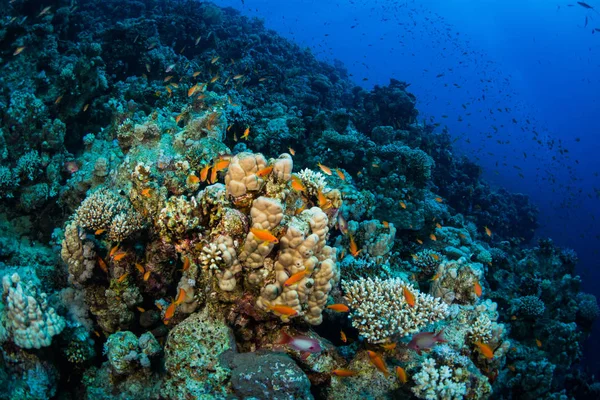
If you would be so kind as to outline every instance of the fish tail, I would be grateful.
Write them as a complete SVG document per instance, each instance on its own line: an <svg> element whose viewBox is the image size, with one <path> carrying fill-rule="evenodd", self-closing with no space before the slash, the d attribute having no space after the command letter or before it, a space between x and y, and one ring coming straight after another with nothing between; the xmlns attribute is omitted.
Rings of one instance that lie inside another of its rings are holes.
<svg viewBox="0 0 600 400"><path fill-rule="evenodd" d="M277 344L283 345L286 344L290 343L293 339L292 337L283 330L280 332L281 334L280 338Z"/></svg>
<svg viewBox="0 0 600 400"><path fill-rule="evenodd" d="M438 342L446 343L447 341L443 336L445 328L442 328L440 331L435 337Z"/></svg>

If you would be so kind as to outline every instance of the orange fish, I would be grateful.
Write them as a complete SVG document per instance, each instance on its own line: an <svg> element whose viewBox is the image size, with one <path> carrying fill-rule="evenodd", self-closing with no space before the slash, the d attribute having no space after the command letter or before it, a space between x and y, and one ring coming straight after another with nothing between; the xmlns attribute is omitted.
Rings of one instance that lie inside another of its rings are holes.
<svg viewBox="0 0 600 400"><path fill-rule="evenodd" d="M119 261L121 260L127 256L127 252L123 251L119 251L115 253L110 257L115 261Z"/></svg>
<svg viewBox="0 0 600 400"><path fill-rule="evenodd" d="M143 277L144 282L145 281L148 281L149 277L150 277L151 271L146 271Z"/></svg>
<svg viewBox="0 0 600 400"><path fill-rule="evenodd" d="M346 181L346 179L345 175L340 169L336 168L335 170L337 174L342 181Z"/></svg>
<svg viewBox="0 0 600 400"><path fill-rule="evenodd" d="M175 302L172 302L168 307L166 310L163 320L164 325L168 325L170 320L172 319L176 310L176 306L177 306Z"/></svg>
<svg viewBox="0 0 600 400"><path fill-rule="evenodd" d="M288 306L280 305L275 305L271 306L268 306L268 309L276 313L276 314L280 314L286 316L295 316L299 313L293 308Z"/></svg>
<svg viewBox="0 0 600 400"><path fill-rule="evenodd" d="M171 74L170 76L166 76L163 81L165 83L169 82L173 77Z"/></svg>
<svg viewBox="0 0 600 400"><path fill-rule="evenodd" d="M441 203L443 202L443 199L440 197L436 197L435 200L436 202Z"/></svg>
<svg viewBox="0 0 600 400"><path fill-rule="evenodd" d="M328 305L327 308L337 312L345 313L350 311L349 307L343 304L338 304L340 303L336 304Z"/></svg>
<svg viewBox="0 0 600 400"><path fill-rule="evenodd" d="M321 189L319 189L317 193L318 200L319 204L319 207L325 210L331 207L330 202L327 198L326 198Z"/></svg>
<svg viewBox="0 0 600 400"><path fill-rule="evenodd" d="M202 168L200 175L200 178L201 182L205 182L208 176L208 172L211 167L210 165L206 165L206 166Z"/></svg>
<svg viewBox="0 0 600 400"><path fill-rule="evenodd" d="M126 273L124 274L118 278L117 282L120 283L121 283L127 278L128 274L129 273Z"/></svg>
<svg viewBox="0 0 600 400"><path fill-rule="evenodd" d="M492 348L487 344L485 344L481 342L475 342L474 344L476 345L481 354L482 354L489 360L493 359L494 357L494 352Z"/></svg>
<svg viewBox="0 0 600 400"><path fill-rule="evenodd" d="M269 166L259 170L256 174L256 176L261 177L267 176L268 175L273 171L274 167L275 166Z"/></svg>
<svg viewBox="0 0 600 400"><path fill-rule="evenodd" d="M439 261L440 258L439 255L435 254L431 254L432 258L434 258L434 260Z"/></svg>
<svg viewBox="0 0 600 400"><path fill-rule="evenodd" d="M135 263L135 266L138 271L142 274L146 273L144 268L141 264L137 263Z"/></svg>
<svg viewBox="0 0 600 400"><path fill-rule="evenodd" d="M481 297L482 293L482 287L478 281L475 281L474 284L474 291L477 296L477 297Z"/></svg>
<svg viewBox="0 0 600 400"><path fill-rule="evenodd" d="M406 287L408 286L404 286L402 287L403 291L403 294L407 303L410 307L414 307L415 305L415 297L413 293Z"/></svg>
<svg viewBox="0 0 600 400"><path fill-rule="evenodd" d="M98 257L97 260L99 267L106 273L108 273L108 268L105 262L102 258Z"/></svg>
<svg viewBox="0 0 600 400"><path fill-rule="evenodd" d="M61 95L57 97L54 103L55 104L59 104L61 101L63 97L62 95Z"/></svg>
<svg viewBox="0 0 600 400"><path fill-rule="evenodd" d="M174 303L174 304L178 305L182 304L185 299L186 295L186 293L184 289L180 287L179 292L177 298Z"/></svg>
<svg viewBox="0 0 600 400"><path fill-rule="evenodd" d="M318 167L326 174L328 175L332 175L332 172L330 168L321 164L322 163L317 163Z"/></svg>
<svg viewBox="0 0 600 400"><path fill-rule="evenodd" d="M217 81L220 77L218 74L214 76L210 81L210 83L213 83Z"/></svg>
<svg viewBox="0 0 600 400"><path fill-rule="evenodd" d="M463 239L466 239L466 235L465 235L461 233L459 233L459 237Z"/></svg>
<svg viewBox="0 0 600 400"><path fill-rule="evenodd" d="M196 92L198 88L198 84L196 84L190 88L187 93L188 97L191 97Z"/></svg>
<svg viewBox="0 0 600 400"><path fill-rule="evenodd" d="M340 339L341 339L343 343L347 343L347 337L344 331L342 329L340 332Z"/></svg>
<svg viewBox="0 0 600 400"><path fill-rule="evenodd" d="M211 64L215 64L220 58L220 56L216 56L211 59Z"/></svg>
<svg viewBox="0 0 600 400"><path fill-rule="evenodd" d="M382 221L382 223L385 228L389 228L389 222L385 221Z"/></svg>
<svg viewBox="0 0 600 400"><path fill-rule="evenodd" d="M144 313L146 310L143 308L138 306L138 307L135 308L141 313Z"/></svg>
<svg viewBox="0 0 600 400"><path fill-rule="evenodd" d="M225 169L229 167L230 161L229 159L224 159L218 161L214 164L213 169L217 171L217 172Z"/></svg>
<svg viewBox="0 0 600 400"><path fill-rule="evenodd" d="M353 257L357 257L362 250L358 250L357 244L356 243L353 238L353 236L350 236L350 248L349 250Z"/></svg>
<svg viewBox="0 0 600 400"><path fill-rule="evenodd" d="M382 358L376 352L368 350L367 352L371 362L374 366L386 376L388 376L389 372Z"/></svg>
<svg viewBox="0 0 600 400"><path fill-rule="evenodd" d="M214 166L213 166L209 180L209 183L213 184L216 183L217 179L217 174L218 172Z"/></svg>
<svg viewBox="0 0 600 400"><path fill-rule="evenodd" d="M402 201L399 202L399 203L402 209L406 209L407 208L406 204Z"/></svg>
<svg viewBox="0 0 600 400"><path fill-rule="evenodd" d="M191 174L187 176L186 182L187 186L193 186L199 183L200 182L200 178L198 178L195 174Z"/></svg>
<svg viewBox="0 0 600 400"><path fill-rule="evenodd" d="M442 228L441 224L437 223L436 224L436 228Z"/></svg>
<svg viewBox="0 0 600 400"><path fill-rule="evenodd" d="M264 241L272 243L278 243L279 241L277 237L276 237L270 232L268 230L255 228L251 228L250 230L255 237L262 241Z"/></svg>
<svg viewBox="0 0 600 400"><path fill-rule="evenodd" d="M332 371L331 370L331 374L339 377L347 377L354 376L358 374L358 372L346 369L336 369Z"/></svg>
<svg viewBox="0 0 600 400"><path fill-rule="evenodd" d="M406 384L408 381L408 377L406 372L402 367L398 366L397 366L395 370L396 371L396 375L400 381L401 383Z"/></svg>
<svg viewBox="0 0 600 400"><path fill-rule="evenodd" d="M397 343L389 343L385 344L383 344L380 346L386 350L393 350L397 347Z"/></svg>
<svg viewBox="0 0 600 400"><path fill-rule="evenodd" d="M20 46L22 47L17 47L15 51L13 52L13 56L19 55L26 47L24 46Z"/></svg>
<svg viewBox="0 0 600 400"><path fill-rule="evenodd" d="M141 191L141 195L148 198L151 197L151 193L152 189L150 188L146 188Z"/></svg>
<svg viewBox="0 0 600 400"><path fill-rule="evenodd" d="M296 153L294 149L290 147L288 149L291 155L294 156L295 156Z"/></svg>
<svg viewBox="0 0 600 400"><path fill-rule="evenodd" d="M415 261L419 260L419 256L418 256L415 254L411 254L411 256Z"/></svg>
<svg viewBox="0 0 600 400"><path fill-rule="evenodd" d="M195 71L192 76L195 78L200 75L201 71Z"/></svg>
<svg viewBox="0 0 600 400"><path fill-rule="evenodd" d="M515 372L516 370L515 366L511 364L507 365L507 367L511 372Z"/></svg>
<svg viewBox="0 0 600 400"><path fill-rule="evenodd" d="M441 275L441 272L439 272L433 276L433 277L429 280L433 282L434 281L438 280Z"/></svg>
<svg viewBox="0 0 600 400"><path fill-rule="evenodd" d="M436 241L437 239L436 235L432 233L429 235L429 237L432 241Z"/></svg>
<svg viewBox="0 0 600 400"><path fill-rule="evenodd" d="M100 337L101 336L99 332L95 330L92 332L98 337Z"/></svg>
<svg viewBox="0 0 600 400"><path fill-rule="evenodd" d="M303 183L301 179L296 175L292 175L291 185L292 189L298 192L302 192L306 191L306 188Z"/></svg>
<svg viewBox="0 0 600 400"><path fill-rule="evenodd" d="M249 135L250 131L250 127L247 127L244 132L241 138L247 140L248 140Z"/></svg>
<svg viewBox="0 0 600 400"><path fill-rule="evenodd" d="M417 238L416 241L418 244L422 245L423 243L423 241L422 240Z"/></svg>
<svg viewBox="0 0 600 400"><path fill-rule="evenodd" d="M118 243L116 246L112 247L110 251L109 252L109 257L111 257L118 251L119 247Z"/></svg>
<svg viewBox="0 0 600 400"><path fill-rule="evenodd" d="M537 347L540 348L542 347L542 343L541 340L540 340L536 338L535 341Z"/></svg>
<svg viewBox="0 0 600 400"><path fill-rule="evenodd" d="M105 229L99 229L95 231L94 234L95 235L97 236L102 234L107 230Z"/></svg>
<svg viewBox="0 0 600 400"><path fill-rule="evenodd" d="M182 273L188 270L190 266L190 261L188 257L182 257L183 261Z"/></svg>
<svg viewBox="0 0 600 400"><path fill-rule="evenodd" d="M304 270L296 273L291 276L284 282L284 286L287 287L292 285L296 283L302 279L307 275L308 271Z"/></svg>
<svg viewBox="0 0 600 400"><path fill-rule="evenodd" d="M492 235L492 231L486 226L484 227L486 235L488 235L490 238Z"/></svg>

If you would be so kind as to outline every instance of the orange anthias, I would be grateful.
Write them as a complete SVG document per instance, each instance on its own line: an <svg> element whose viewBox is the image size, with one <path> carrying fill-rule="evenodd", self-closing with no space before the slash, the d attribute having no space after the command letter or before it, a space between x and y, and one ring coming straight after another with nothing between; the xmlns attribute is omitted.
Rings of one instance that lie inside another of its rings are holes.
<svg viewBox="0 0 600 400"><path fill-rule="evenodd" d="M331 304L333 305L328 305L327 308L337 312L343 312L341 313L350 312L349 307L343 304Z"/></svg>
<svg viewBox="0 0 600 400"><path fill-rule="evenodd" d="M336 369L332 371L331 374L340 377L348 377L357 375L358 372L346 369Z"/></svg>
<svg viewBox="0 0 600 400"><path fill-rule="evenodd" d="M368 350L367 352L370 359L370 362L380 371L386 376L388 376L389 372L385 363L381 357L380 355L373 351Z"/></svg>
<svg viewBox="0 0 600 400"><path fill-rule="evenodd" d="M262 241L264 241L274 243L278 243L279 241L277 237L276 237L270 232L268 230L255 228L251 228L250 230L255 237Z"/></svg>
<svg viewBox="0 0 600 400"><path fill-rule="evenodd" d="M357 245L352 236L350 236L350 252L353 257L357 257L361 251L360 249L359 251Z"/></svg>
<svg viewBox="0 0 600 400"><path fill-rule="evenodd" d="M490 360L494 358L494 350L487 344L485 344L481 342L475 342L474 344L476 345L480 353L484 355L486 358Z"/></svg>
<svg viewBox="0 0 600 400"><path fill-rule="evenodd" d="M410 307L414 307L415 305L415 297L413 293L405 286L402 287L403 293L403 294L407 303Z"/></svg>
<svg viewBox="0 0 600 400"><path fill-rule="evenodd" d="M287 287L292 285L298 282L304 278L307 274L308 272L309 271L305 270L296 273L291 276L284 282L284 286Z"/></svg>

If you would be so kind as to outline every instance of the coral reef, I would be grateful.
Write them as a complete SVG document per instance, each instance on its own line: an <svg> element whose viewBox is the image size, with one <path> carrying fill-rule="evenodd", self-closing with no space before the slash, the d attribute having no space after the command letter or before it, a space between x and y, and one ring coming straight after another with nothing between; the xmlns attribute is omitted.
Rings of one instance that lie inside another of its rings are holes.
<svg viewBox="0 0 600 400"><path fill-rule="evenodd" d="M401 398L584 398L598 393L597 384L578 368L582 346L600 313L596 298L580 291L581 278L576 275L577 255L544 239L528 247L537 226L537 210L525 196L491 188L482 178L478 165L453 155L451 136L417 120L416 99L405 82L394 80L367 91L352 84L344 67L320 62L309 52L265 29L263 23L205 2L127 2L82 0L74 4L41 5L10 1L0 19L0 38L11 39L22 52L2 60L0 143L0 276L4 276L0 316L0 398L177 399L203 398L328 399Z"/></svg>

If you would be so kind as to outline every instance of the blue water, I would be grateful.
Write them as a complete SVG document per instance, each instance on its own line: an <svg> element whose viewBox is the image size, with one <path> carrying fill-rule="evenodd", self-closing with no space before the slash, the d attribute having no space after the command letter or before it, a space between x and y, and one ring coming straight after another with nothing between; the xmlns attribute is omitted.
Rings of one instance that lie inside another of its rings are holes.
<svg viewBox="0 0 600 400"><path fill-rule="evenodd" d="M235 7L247 15L263 18L267 27L311 49L321 59L331 61L338 59L344 63L356 83L367 89L395 78L410 83L422 117L433 118L458 139L455 149L477 160L484 169L484 177L493 184L529 195L540 210L540 225L536 237L551 237L558 245L573 248L579 255L578 273L583 277L583 289L600 297L598 264L600 243L599 214L600 184L598 155L600 148L598 123L600 87L600 14L572 2L465 0L424 0L420 1L366 0L217 0L218 5ZM591 342L586 352L600 352ZM600 1L589 1L590 6L600 8ZM597 326L592 339L600 337Z"/></svg>

